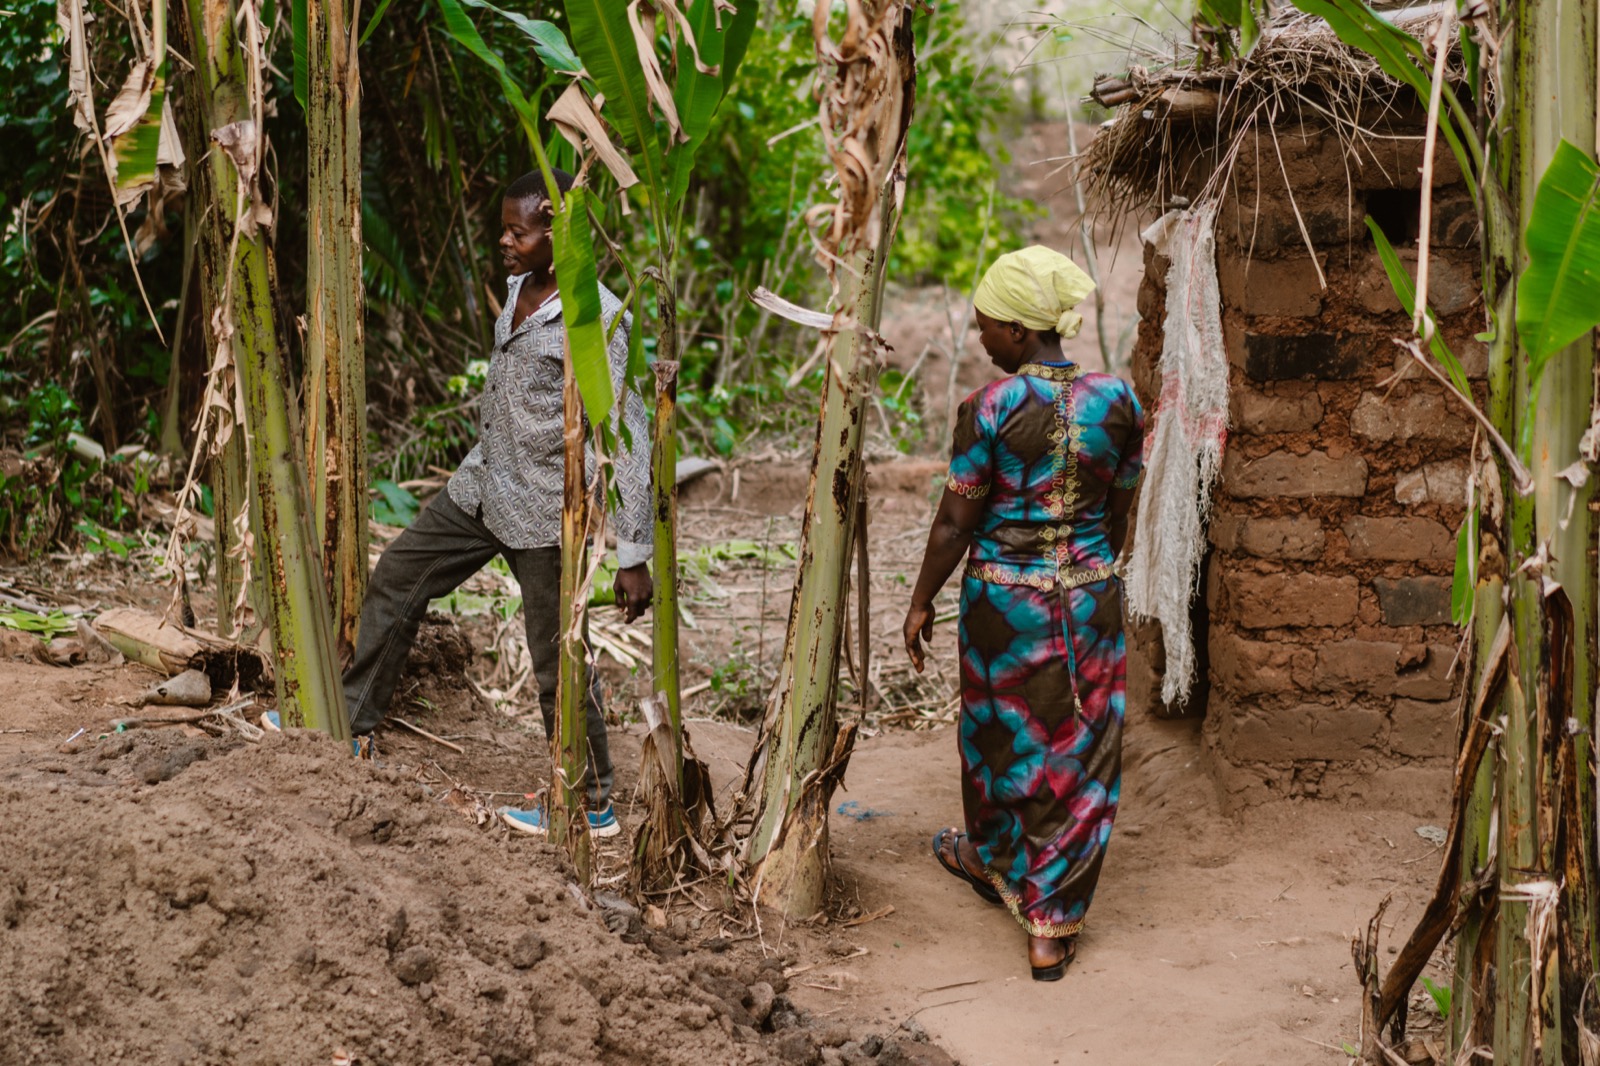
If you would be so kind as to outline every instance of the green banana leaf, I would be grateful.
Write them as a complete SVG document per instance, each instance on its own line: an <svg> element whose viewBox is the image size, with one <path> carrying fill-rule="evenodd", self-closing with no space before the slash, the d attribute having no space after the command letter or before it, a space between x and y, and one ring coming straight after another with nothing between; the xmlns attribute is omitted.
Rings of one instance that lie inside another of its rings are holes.
<svg viewBox="0 0 1600 1066"><path fill-rule="evenodd" d="M601 314L597 272L585 190L577 186L553 204L552 239L555 268L574 371L591 426L603 427L614 403ZM502 59L489 49L458 0L438 0L448 34L498 74L504 95L517 114L536 158L544 159L543 147L538 135L538 114L508 73Z"/></svg>
<svg viewBox="0 0 1600 1066"><path fill-rule="evenodd" d="M593 240L588 213L588 192L581 186L576 186L562 198L552 220L552 234L555 252L555 269L574 373L591 426L604 426L614 404L614 395L607 354L606 333L602 317Z"/></svg>
<svg viewBox="0 0 1600 1066"><path fill-rule="evenodd" d="M167 0L154 0L152 7L152 47L149 62L152 71L150 99L144 113L134 126L116 138L117 185L123 189L151 182L157 168L167 84L168 68L166 50L167 22Z"/></svg>
<svg viewBox="0 0 1600 1066"><path fill-rule="evenodd" d="M760 0L743 0L734 14L721 14L721 29L714 0L695 0L688 13L701 60L706 65L720 68L717 75L702 74L687 55L680 54L674 96L684 132L689 139L670 148L667 161L669 176L667 210L674 215L686 192L696 153L708 134L717 110L732 82L755 28L760 8Z"/></svg>
<svg viewBox="0 0 1600 1066"><path fill-rule="evenodd" d="M665 195L666 186L655 126L649 110L648 88L628 20L626 0L565 0L564 4L576 52L606 99L601 111L631 152L648 189L658 239L665 248L669 237Z"/></svg>
<svg viewBox="0 0 1600 1066"><path fill-rule="evenodd" d="M1600 324L1600 169L1588 155L1563 138L1539 183L1524 235L1529 260L1516 285L1516 329L1529 362L1529 380L1536 385L1551 356Z"/></svg>
<svg viewBox="0 0 1600 1066"><path fill-rule="evenodd" d="M1413 281L1384 233L1371 216L1367 216L1365 221L1377 247L1379 255L1396 297L1407 314L1415 316L1416 294ZM1431 309L1425 309L1425 316L1433 328L1431 332L1430 349L1457 388L1464 396L1471 397L1470 385L1460 362L1447 345L1438 328L1436 319Z"/></svg>
<svg viewBox="0 0 1600 1066"><path fill-rule="evenodd" d="M535 52L547 67L566 73L578 74L582 71L582 63L560 29L552 23L541 19L535 19L501 8L485 0L460 0L465 4L495 12L503 17L532 40Z"/></svg>
<svg viewBox="0 0 1600 1066"><path fill-rule="evenodd" d="M292 85L294 97L304 111L307 107L309 79L308 30L308 0L291 0L292 71Z"/></svg>

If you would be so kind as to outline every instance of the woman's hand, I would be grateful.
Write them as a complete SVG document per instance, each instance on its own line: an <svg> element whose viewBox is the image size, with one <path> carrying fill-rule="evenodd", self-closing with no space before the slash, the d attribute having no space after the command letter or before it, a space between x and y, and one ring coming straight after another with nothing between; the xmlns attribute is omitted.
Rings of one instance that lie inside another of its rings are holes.
<svg viewBox="0 0 1600 1066"><path fill-rule="evenodd" d="M909 608L903 627L905 645L915 670L919 673L924 672L925 658L922 641L931 641L935 618L934 610L932 604L920 604L913 602Z"/></svg>

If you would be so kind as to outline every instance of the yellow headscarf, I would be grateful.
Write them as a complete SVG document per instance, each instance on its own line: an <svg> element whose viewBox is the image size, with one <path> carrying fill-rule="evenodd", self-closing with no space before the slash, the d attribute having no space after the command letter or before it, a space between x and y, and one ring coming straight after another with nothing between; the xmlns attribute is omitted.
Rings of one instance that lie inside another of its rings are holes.
<svg viewBox="0 0 1600 1066"><path fill-rule="evenodd" d="M1001 322L1017 322L1033 330L1058 332L1063 339L1075 337L1082 325L1082 316L1071 309L1088 296L1096 287L1088 275L1066 256L1043 246L1036 245L1000 256L985 273L974 295L974 305L986 315Z"/></svg>

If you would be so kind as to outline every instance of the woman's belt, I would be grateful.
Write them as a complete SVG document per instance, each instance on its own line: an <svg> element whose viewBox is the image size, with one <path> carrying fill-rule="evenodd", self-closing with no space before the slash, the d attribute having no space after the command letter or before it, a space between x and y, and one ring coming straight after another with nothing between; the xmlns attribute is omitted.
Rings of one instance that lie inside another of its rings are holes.
<svg viewBox="0 0 1600 1066"><path fill-rule="evenodd" d="M1088 568L1072 568L1060 571L1041 571L1025 570L1013 564L969 561L965 569L965 576L989 583L1007 585L1024 585L1047 591L1054 589L1058 584L1067 589L1071 589L1105 580L1119 574L1115 563Z"/></svg>

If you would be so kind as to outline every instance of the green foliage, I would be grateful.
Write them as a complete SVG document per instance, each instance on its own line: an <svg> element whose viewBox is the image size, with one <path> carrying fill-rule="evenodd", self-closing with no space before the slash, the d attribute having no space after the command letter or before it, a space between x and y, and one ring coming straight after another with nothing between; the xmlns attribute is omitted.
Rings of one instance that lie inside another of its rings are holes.
<svg viewBox="0 0 1600 1066"><path fill-rule="evenodd" d="M1528 360L1529 379L1536 386L1551 356L1600 324L1600 167L1586 154L1563 138L1538 185L1532 209L1523 232L1529 260L1516 285L1516 328Z"/></svg>
<svg viewBox="0 0 1600 1066"><path fill-rule="evenodd" d="M576 186L563 197L552 218L552 236L555 253L555 267L573 371L590 423L598 427L606 422L614 403L614 394L607 356L607 336L601 313L594 245L589 223L587 189Z"/></svg>
<svg viewBox="0 0 1600 1066"><path fill-rule="evenodd" d="M420 502L416 496L391 480L380 479L373 482L372 489L375 496L372 502L372 519L380 524L405 527L410 525L420 511Z"/></svg>
<svg viewBox="0 0 1600 1066"><path fill-rule="evenodd" d="M1421 982L1424 988L1432 999L1441 1018L1449 1018L1452 1000L1452 988L1448 985L1440 985L1433 982L1430 978L1423 976Z"/></svg>
<svg viewBox="0 0 1600 1066"><path fill-rule="evenodd" d="M1415 316L1416 294L1413 282L1386 235L1371 216L1366 216L1365 221L1374 241L1392 288L1407 315ZM1443 339L1437 327L1437 321L1431 309L1427 308L1423 313L1431 328L1430 349L1458 390L1465 396L1471 397L1471 390L1462 365Z"/></svg>
<svg viewBox="0 0 1600 1066"><path fill-rule="evenodd" d="M41 614L14 607L0 607L0 627L39 635L44 640L76 632L77 625L76 620L68 617L59 609L52 610L47 614Z"/></svg>

